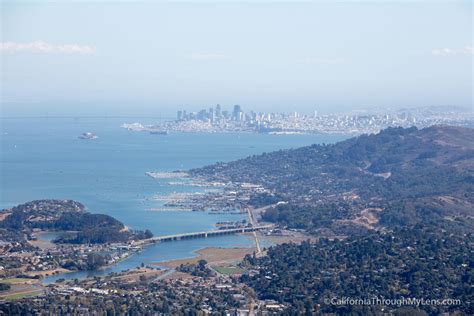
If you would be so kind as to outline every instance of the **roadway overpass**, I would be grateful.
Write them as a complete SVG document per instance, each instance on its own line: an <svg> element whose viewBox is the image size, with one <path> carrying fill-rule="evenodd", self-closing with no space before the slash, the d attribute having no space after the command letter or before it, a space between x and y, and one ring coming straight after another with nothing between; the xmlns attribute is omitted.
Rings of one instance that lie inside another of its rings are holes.
<svg viewBox="0 0 474 316"><path fill-rule="evenodd" d="M273 225L260 225L262 226L243 227L239 228L225 229L215 230L199 232L188 233L169 235L153 237L148 239L141 240L135 243L136 244L158 243L160 242L173 241L185 239L200 238L205 238L213 236L225 235L243 233L252 232L269 229L273 228Z"/></svg>

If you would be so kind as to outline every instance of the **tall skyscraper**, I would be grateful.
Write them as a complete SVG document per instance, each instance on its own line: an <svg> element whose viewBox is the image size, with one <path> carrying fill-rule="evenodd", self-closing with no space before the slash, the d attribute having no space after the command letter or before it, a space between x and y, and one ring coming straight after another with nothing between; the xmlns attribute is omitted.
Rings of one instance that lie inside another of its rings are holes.
<svg viewBox="0 0 474 316"><path fill-rule="evenodd" d="M218 120L221 116L221 108L220 104L217 104L215 108L215 116Z"/></svg>
<svg viewBox="0 0 474 316"><path fill-rule="evenodd" d="M209 108L208 117L210 119L211 123L214 122L215 118L215 115L214 108L210 107L212 108Z"/></svg>
<svg viewBox="0 0 474 316"><path fill-rule="evenodd" d="M242 114L241 116L242 109L241 111L241 106L239 105L234 105L232 118L237 121L240 121Z"/></svg>

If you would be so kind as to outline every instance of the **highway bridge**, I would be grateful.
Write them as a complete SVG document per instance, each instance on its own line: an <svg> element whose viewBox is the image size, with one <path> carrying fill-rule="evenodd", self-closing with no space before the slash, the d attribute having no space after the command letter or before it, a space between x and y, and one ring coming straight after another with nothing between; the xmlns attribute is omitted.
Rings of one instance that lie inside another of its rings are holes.
<svg viewBox="0 0 474 316"><path fill-rule="evenodd" d="M185 239L200 238L205 238L213 236L225 235L243 233L252 232L269 229L273 228L273 225L263 225L259 226L243 227L238 228L226 229L215 230L200 232L187 233L171 235L160 236L154 237L148 239L140 240L134 244L140 244L157 243L162 242L173 241Z"/></svg>

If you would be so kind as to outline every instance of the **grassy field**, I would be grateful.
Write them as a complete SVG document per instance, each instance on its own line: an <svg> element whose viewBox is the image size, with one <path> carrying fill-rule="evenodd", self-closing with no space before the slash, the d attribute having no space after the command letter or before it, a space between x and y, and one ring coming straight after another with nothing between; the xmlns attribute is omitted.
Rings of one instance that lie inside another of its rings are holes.
<svg viewBox="0 0 474 316"><path fill-rule="evenodd" d="M11 278L7 279L0 279L0 283L11 284L16 284L21 283L32 282L36 281L36 279L22 278Z"/></svg>
<svg viewBox="0 0 474 316"><path fill-rule="evenodd" d="M217 266L213 266L212 268L219 273L224 274L230 275L233 274L240 274L244 272L245 272L245 270L241 268L237 267L227 267Z"/></svg>
<svg viewBox="0 0 474 316"><path fill-rule="evenodd" d="M21 299L27 297L33 297L42 294L42 291L38 291L36 292L18 293L13 294L2 297L4 299L8 300L12 300Z"/></svg>
<svg viewBox="0 0 474 316"><path fill-rule="evenodd" d="M241 261L247 254L251 254L256 250L253 248L227 248L209 247L207 248L201 249L195 252L198 256L190 258L174 260L156 263L157 266L161 266L169 268L175 268L181 264L193 264L197 263L200 259L206 260L208 263L217 265L226 262L230 264L237 261Z"/></svg>

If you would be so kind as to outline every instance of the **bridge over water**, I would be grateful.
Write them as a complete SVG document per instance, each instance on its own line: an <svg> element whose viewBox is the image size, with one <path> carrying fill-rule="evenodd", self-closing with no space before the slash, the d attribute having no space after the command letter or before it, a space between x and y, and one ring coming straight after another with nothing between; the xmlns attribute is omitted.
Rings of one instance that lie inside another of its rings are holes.
<svg viewBox="0 0 474 316"><path fill-rule="evenodd" d="M259 226L243 227L239 228L225 229L215 230L200 232L187 233L170 235L160 236L154 237L147 239L134 243L137 244L158 243L159 242L173 241L185 239L200 238L205 238L213 236L225 235L243 233L252 232L269 229L273 228L273 225L261 225Z"/></svg>

